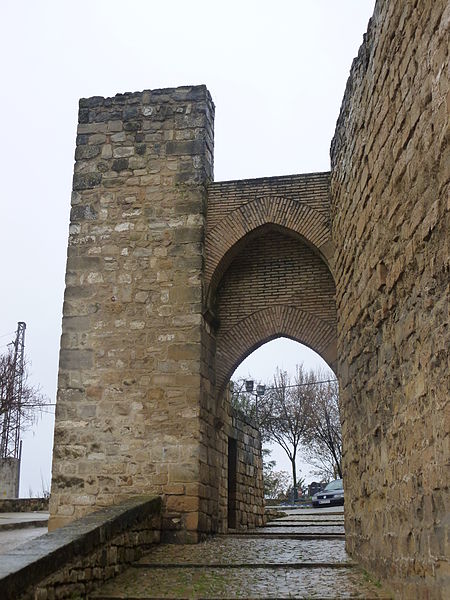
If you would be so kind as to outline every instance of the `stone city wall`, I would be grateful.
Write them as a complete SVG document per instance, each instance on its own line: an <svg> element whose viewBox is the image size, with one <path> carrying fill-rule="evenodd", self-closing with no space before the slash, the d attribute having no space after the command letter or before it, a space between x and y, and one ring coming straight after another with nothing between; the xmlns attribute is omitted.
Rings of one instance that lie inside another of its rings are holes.
<svg viewBox="0 0 450 600"><path fill-rule="evenodd" d="M448 587L448 467L449 443L448 366L449 221L448 212L450 163L449 148L448 39L450 8L445 0L398 2L379 0L350 76L331 148L332 168L331 187L333 240L336 248L335 261L339 370L343 424L344 450L346 536L348 550L370 570L382 577L404 598L443 598Z"/></svg>
<svg viewBox="0 0 450 600"><path fill-rule="evenodd" d="M226 410L226 422L217 427L216 447L219 463L219 467L217 475L217 484L219 495L218 503L220 520L218 530L225 533L229 528L239 530L250 529L265 524L262 454L261 449L261 437L254 421L241 411L235 409L231 406L229 386L224 395Z"/></svg>
<svg viewBox="0 0 450 600"><path fill-rule="evenodd" d="M305 343L320 353L334 366L336 358L336 320L334 300L334 284L327 261L332 259L331 234L329 224L329 173L312 174L209 183L204 252L204 307L205 325L203 336L201 413L202 417L201 477L202 503L200 514L208 516L199 528L203 531L225 531L230 520L236 521L236 527L246 527L261 522L263 499L260 468L261 460L253 453L261 451L257 442L249 449L238 447L238 480L234 498L236 519L229 519L228 499L227 463L233 447L230 440L236 439L240 445L241 433L233 432L232 418L225 388L234 370L243 359L260 345L282 334ZM245 439L257 439L255 430L244 434ZM244 499L250 503L244 509Z"/></svg>

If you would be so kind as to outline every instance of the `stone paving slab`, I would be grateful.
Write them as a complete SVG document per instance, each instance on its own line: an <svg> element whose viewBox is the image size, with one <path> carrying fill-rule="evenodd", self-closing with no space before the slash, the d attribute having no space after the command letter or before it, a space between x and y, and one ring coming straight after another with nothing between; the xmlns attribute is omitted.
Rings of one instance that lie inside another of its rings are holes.
<svg viewBox="0 0 450 600"><path fill-rule="evenodd" d="M363 572L353 567L304 569L282 568L253 568L249 569L237 568L221 569L217 568L197 569L190 568L168 569L162 567L152 569L132 568L107 585L99 592L92 594L92 598L104 600L127 598L130 600L174 598L204 599L245 598L249 599L276 598L320 598L324 599L353 598L375 599L388 598L379 588L368 581Z"/></svg>
<svg viewBox="0 0 450 600"><path fill-rule="evenodd" d="M345 540L314 540L270 539L260 540L236 538L231 536L221 538L217 537L195 545L163 545L155 547L151 552L140 559L139 564L155 565L162 564L183 563L188 565L192 563L201 563L205 565L224 563L235 565L246 563L258 564L297 563L301 561L329 563L333 562L338 564L347 563L352 561L345 551Z"/></svg>
<svg viewBox="0 0 450 600"><path fill-rule="evenodd" d="M46 512L35 511L33 512L8 512L0 513L0 555L4 555L29 542L33 539L47 533L48 520L49 514Z"/></svg>

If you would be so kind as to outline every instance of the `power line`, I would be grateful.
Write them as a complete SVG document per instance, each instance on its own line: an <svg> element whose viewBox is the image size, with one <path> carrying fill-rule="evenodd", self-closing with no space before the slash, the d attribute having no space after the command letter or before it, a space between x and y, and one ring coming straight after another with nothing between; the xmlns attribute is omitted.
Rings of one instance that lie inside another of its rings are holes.
<svg viewBox="0 0 450 600"><path fill-rule="evenodd" d="M294 384L275 386L266 386L265 389L268 390L272 390L282 388L287 388L302 387L316 385L320 385L326 383L332 383L337 382L339 381L335 378L333 379L329 379L318 381L298 384Z"/></svg>
<svg viewBox="0 0 450 600"><path fill-rule="evenodd" d="M14 334L15 334L15 331L11 331L13 332L4 333L6 334L1 334L0 337L1 338Z"/></svg>
<svg viewBox="0 0 450 600"><path fill-rule="evenodd" d="M296 384L283 385L279 386L266 387L266 390L283 388L289 388L300 387L316 385L324 384L325 383L338 382L338 380L336 379L326 379L328 380L324 380L306 383Z"/></svg>

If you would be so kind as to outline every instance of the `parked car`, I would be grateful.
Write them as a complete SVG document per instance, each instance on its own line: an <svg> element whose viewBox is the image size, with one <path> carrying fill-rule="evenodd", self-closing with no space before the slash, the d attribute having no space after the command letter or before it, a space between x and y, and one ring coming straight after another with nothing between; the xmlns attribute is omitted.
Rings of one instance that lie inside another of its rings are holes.
<svg viewBox="0 0 450 600"><path fill-rule="evenodd" d="M343 483L342 479L337 479L327 484L325 488L312 496L312 503L313 507L317 507L335 505L344 505L344 494Z"/></svg>

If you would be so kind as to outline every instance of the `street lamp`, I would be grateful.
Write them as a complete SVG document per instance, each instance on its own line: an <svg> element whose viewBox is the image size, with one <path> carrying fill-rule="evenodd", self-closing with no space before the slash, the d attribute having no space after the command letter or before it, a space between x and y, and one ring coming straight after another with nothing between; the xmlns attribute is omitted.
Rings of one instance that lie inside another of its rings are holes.
<svg viewBox="0 0 450 600"><path fill-rule="evenodd" d="M246 392L255 395L255 404L256 422L258 422L258 399L264 395L266 390L266 386L262 384L258 384L256 387L256 393L253 391L254 387L254 380L245 380L245 386Z"/></svg>

